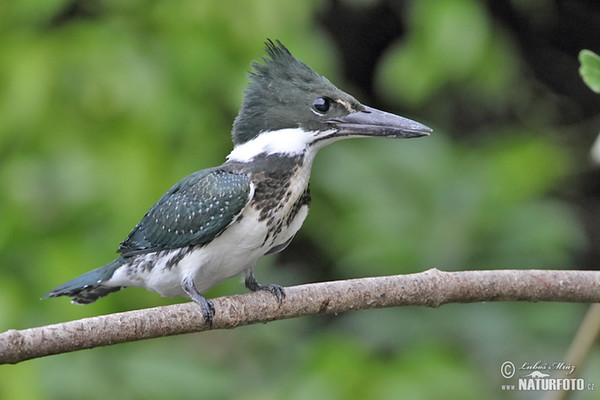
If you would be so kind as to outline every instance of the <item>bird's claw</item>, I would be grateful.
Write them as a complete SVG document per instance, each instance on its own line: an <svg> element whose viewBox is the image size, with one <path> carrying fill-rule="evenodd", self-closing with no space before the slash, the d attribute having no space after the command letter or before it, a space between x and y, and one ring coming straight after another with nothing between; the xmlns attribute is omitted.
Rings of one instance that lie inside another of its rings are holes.
<svg viewBox="0 0 600 400"><path fill-rule="evenodd" d="M245 285L249 290L254 291L268 291L274 295L278 301L280 305L285 297L285 291L283 287L279 285L273 284L259 284L252 273L247 273L245 281Z"/></svg>
<svg viewBox="0 0 600 400"><path fill-rule="evenodd" d="M201 294L197 290L194 285L193 280L189 279L185 279L182 283L182 287L189 296L194 301L200 306L203 317L206 324L210 327L212 326L212 321L215 314L215 309L214 305L212 301L207 299Z"/></svg>
<svg viewBox="0 0 600 400"><path fill-rule="evenodd" d="M281 304L286 295L285 296L285 291L283 287L279 285L273 284L265 284L263 285L258 285L258 290L267 291L271 292L276 298L277 299L279 304Z"/></svg>
<svg viewBox="0 0 600 400"><path fill-rule="evenodd" d="M215 314L215 308L213 302L203 297L200 298L205 301L199 301L195 299L194 300L195 302L199 304L205 322L209 327L212 326L212 321Z"/></svg>

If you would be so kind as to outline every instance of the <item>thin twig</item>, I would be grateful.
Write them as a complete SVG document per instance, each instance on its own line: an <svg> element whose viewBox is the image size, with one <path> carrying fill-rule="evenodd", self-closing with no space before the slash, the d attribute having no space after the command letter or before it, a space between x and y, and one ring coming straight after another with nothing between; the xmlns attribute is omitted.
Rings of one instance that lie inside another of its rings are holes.
<svg viewBox="0 0 600 400"><path fill-rule="evenodd" d="M571 379L579 377L585 362L600 333L600 304L596 303L590 306L563 360L566 365L572 365L577 368L573 371L566 369L559 372L554 378L566 378ZM550 391L544 395L543 400L562 400L568 398L573 394L573 391L568 391L564 390Z"/></svg>
<svg viewBox="0 0 600 400"><path fill-rule="evenodd" d="M347 311L410 305L419 305L435 307L448 303L463 303L489 301L550 301L592 303L600 301L600 271L528 270L507 270L442 272L435 268L421 273L310 284L286 288L286 297L281 305L269 293L261 292L230 296L213 299L216 311L212 327L205 325L198 306L193 302L106 315L22 330L9 330L0 334L0 364L15 363L34 358L113 344L213 329L231 329L239 326L316 314L339 313Z"/></svg>

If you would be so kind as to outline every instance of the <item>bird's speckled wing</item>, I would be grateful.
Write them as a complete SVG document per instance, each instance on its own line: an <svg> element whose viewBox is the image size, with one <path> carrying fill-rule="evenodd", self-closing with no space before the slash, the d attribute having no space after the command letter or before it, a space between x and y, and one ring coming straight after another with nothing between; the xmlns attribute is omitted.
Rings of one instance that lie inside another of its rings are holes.
<svg viewBox="0 0 600 400"><path fill-rule="evenodd" d="M126 256L143 253L206 243L211 240L229 225L248 203L252 193L251 180L245 175L232 173L219 168L213 168L196 172L183 179L166 192L150 209L128 236L120 245L118 252Z"/></svg>

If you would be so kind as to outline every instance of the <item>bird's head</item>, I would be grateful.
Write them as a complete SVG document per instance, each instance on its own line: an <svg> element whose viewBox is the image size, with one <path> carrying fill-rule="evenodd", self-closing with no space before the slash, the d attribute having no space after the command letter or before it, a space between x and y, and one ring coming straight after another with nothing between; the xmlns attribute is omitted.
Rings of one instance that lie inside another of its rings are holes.
<svg viewBox="0 0 600 400"><path fill-rule="evenodd" d="M352 96L340 90L325 78L294 57L282 43L268 40L266 44L267 57L263 58L263 64L254 61L249 83L246 89L241 109L234 122L232 134L234 144L236 148L253 143L255 148L251 153L260 151L267 152L301 153L311 146L318 148L340 139L356 137L372 137L409 138L429 135L433 130L417 122L363 105Z"/></svg>

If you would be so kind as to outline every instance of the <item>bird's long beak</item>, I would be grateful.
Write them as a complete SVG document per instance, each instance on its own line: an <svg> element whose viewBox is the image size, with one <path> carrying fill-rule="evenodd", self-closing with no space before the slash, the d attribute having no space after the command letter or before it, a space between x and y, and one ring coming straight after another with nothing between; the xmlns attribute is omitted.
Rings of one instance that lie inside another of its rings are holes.
<svg viewBox="0 0 600 400"><path fill-rule="evenodd" d="M427 136L434 131L430 128L412 120L366 106L363 111L355 112L342 117L332 119L327 122L332 124L338 130L334 136L353 136L399 138L409 138Z"/></svg>

